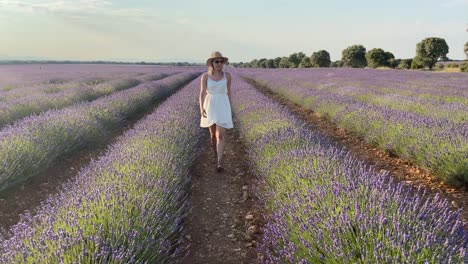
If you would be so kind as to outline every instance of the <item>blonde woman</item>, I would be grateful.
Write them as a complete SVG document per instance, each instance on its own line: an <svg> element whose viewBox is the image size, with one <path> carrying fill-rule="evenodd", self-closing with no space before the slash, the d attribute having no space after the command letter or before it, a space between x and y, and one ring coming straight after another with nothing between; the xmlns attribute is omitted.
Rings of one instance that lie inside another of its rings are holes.
<svg viewBox="0 0 468 264"><path fill-rule="evenodd" d="M225 135L226 129L233 128L231 105L231 75L223 70L223 66L228 61L228 57L223 57L221 53L217 51L211 53L211 55L207 60L208 72L203 74L201 80L200 97L200 110L201 116L200 127L208 127L210 132L210 142L215 154L217 161L216 171L220 172L224 170L222 165L225 142Z"/></svg>

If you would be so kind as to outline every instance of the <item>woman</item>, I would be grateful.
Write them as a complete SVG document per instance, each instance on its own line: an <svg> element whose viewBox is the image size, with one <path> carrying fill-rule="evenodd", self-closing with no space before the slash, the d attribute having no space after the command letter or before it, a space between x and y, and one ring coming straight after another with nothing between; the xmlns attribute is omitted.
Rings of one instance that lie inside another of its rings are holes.
<svg viewBox="0 0 468 264"><path fill-rule="evenodd" d="M220 172L224 170L222 165L225 142L225 135L226 129L233 128L231 108L231 75L223 70L223 65L228 61L228 57L223 57L221 53L215 50L207 60L208 72L203 74L201 80L200 98L201 127L209 127L211 145L214 151L217 162L216 170Z"/></svg>

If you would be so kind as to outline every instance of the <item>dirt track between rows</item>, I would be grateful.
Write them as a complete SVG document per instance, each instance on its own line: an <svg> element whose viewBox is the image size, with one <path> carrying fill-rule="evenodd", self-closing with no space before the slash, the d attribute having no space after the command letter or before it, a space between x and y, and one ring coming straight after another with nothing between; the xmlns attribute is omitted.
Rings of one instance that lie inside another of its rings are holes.
<svg viewBox="0 0 468 264"><path fill-rule="evenodd" d="M225 170L221 172L215 172L216 160L209 142L209 135L207 131L201 154L192 169L192 177L190 201L191 211L185 223L186 233L183 244L184 248L188 247L187 256L178 263L196 264L207 263L256 263L256 255L255 248L261 232L261 213L256 207L256 197L251 191L255 178L249 171L245 149L240 140L236 128L227 130L224 159L223 163Z"/></svg>

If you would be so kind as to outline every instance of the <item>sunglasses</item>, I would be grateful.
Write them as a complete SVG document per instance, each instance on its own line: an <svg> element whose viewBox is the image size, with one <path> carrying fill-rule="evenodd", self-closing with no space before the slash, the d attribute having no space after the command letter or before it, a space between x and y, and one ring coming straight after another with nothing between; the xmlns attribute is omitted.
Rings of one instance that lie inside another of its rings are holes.
<svg viewBox="0 0 468 264"><path fill-rule="evenodd" d="M224 61L222 60L214 60L214 63L217 64L224 63Z"/></svg>

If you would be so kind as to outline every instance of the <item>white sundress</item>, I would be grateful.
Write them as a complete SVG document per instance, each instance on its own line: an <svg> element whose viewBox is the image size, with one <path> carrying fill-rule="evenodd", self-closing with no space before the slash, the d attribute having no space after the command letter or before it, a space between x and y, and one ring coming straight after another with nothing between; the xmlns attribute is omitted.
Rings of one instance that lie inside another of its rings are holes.
<svg viewBox="0 0 468 264"><path fill-rule="evenodd" d="M229 101L229 98L227 94L227 80L225 72L223 70L223 77L221 80L217 81L212 80L208 75L207 80L207 92L203 106L206 113L206 117L201 116L200 127L209 127L214 124L228 129L233 127L231 108Z"/></svg>

